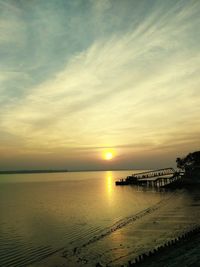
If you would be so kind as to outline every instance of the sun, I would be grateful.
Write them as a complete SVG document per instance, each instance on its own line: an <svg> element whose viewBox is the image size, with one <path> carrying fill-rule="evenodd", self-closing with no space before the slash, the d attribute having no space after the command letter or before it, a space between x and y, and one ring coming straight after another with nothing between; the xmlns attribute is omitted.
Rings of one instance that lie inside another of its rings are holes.
<svg viewBox="0 0 200 267"><path fill-rule="evenodd" d="M113 153L110 151L106 151L105 153L104 151L103 158L106 160L112 160L113 158Z"/></svg>

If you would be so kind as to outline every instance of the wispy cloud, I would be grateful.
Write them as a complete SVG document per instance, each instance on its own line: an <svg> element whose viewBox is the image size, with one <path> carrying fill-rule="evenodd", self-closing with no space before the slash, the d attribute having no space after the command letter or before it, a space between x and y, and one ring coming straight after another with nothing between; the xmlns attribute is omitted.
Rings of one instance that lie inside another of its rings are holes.
<svg viewBox="0 0 200 267"><path fill-rule="evenodd" d="M199 16L200 6L198 1L178 1L170 6L163 4L151 12L139 23L135 23L134 18L131 26L125 31L120 30L100 37L93 41L90 46L75 54L64 64L62 69L56 72L45 80L34 86L27 88L25 95L16 101L10 102L1 109L0 124L3 131L22 140L24 147L37 149L75 149L115 147L124 149L128 146L137 150L166 148L170 142L174 147L178 147L185 142L190 145L198 142L196 137L200 132L200 110L199 103L200 99L199 86L200 81L199 74L200 59L199 44L196 39L199 22ZM94 9L102 16L111 9L112 1L95 2ZM0 79L12 78L13 73L0 74Z"/></svg>

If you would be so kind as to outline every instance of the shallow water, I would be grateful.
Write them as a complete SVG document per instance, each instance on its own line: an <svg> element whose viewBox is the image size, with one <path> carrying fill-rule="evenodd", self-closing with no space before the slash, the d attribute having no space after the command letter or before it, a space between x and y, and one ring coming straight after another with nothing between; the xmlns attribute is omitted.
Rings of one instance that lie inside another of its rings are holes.
<svg viewBox="0 0 200 267"><path fill-rule="evenodd" d="M103 236L105 237L116 230L122 228L132 220L136 214L146 215L142 213L150 207L154 206L170 197L171 193L148 190L142 190L142 188L126 186L115 186L115 180L133 173L132 171L104 171L100 172L80 172L45 174L0 175L0 210L1 214L0 221L0 266L25 266L38 261L54 252L61 250L70 251L75 247L79 248L87 244L92 243L99 242L99 237ZM113 241L109 236L107 244L108 248ZM115 237L119 238L120 230ZM187 199L187 194L182 197Z"/></svg>

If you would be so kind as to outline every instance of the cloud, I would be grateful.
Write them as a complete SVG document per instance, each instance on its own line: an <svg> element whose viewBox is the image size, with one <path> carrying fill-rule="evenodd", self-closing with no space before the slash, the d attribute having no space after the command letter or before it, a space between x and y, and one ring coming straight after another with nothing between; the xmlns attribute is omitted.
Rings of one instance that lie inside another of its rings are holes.
<svg viewBox="0 0 200 267"><path fill-rule="evenodd" d="M16 47L22 47L25 41L25 34L26 26L22 18L22 12L13 2L12 4L7 1L0 1L1 14L0 21L0 33L1 31L0 38L0 47L4 45L14 44L15 46Z"/></svg>
<svg viewBox="0 0 200 267"><path fill-rule="evenodd" d="M99 1L91 0L90 1L94 9L97 13L102 13L109 9L111 6L111 1L109 0L103 0Z"/></svg>
<svg viewBox="0 0 200 267"><path fill-rule="evenodd" d="M0 127L14 138L23 140L24 147L31 149L55 150L60 149L77 149L114 147L121 149L132 148L136 150L167 148L170 144L178 147L186 142L188 146L197 142L196 137L200 131L199 117L200 113L199 102L200 98L199 87L199 70L200 62L199 43L192 38L196 36L196 28L199 23L199 16L197 16L200 6L196 0L189 3L183 1L168 8L163 4L149 14L139 23L134 23L125 31L115 31L108 35L101 36L93 41L88 47L73 55L65 64L63 68L39 83L26 89L26 94L16 101L7 103L0 110ZM103 17L104 12L111 12L110 1L99 2L95 1L95 7ZM13 72L0 74L0 79L12 79Z"/></svg>

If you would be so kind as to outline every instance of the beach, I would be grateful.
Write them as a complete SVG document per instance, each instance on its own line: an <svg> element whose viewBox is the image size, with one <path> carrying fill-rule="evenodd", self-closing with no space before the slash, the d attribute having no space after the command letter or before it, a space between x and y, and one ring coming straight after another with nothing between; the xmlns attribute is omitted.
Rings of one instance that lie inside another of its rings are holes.
<svg viewBox="0 0 200 267"><path fill-rule="evenodd" d="M153 266L161 267L166 266L170 267L189 266L193 266L197 267L200 266L200 229L199 227L184 234L178 238L169 242L164 246L162 246L155 251L154 254L151 253L147 256L142 255L140 262L135 259L129 266L136 267L138 266L143 267L155 267Z"/></svg>

